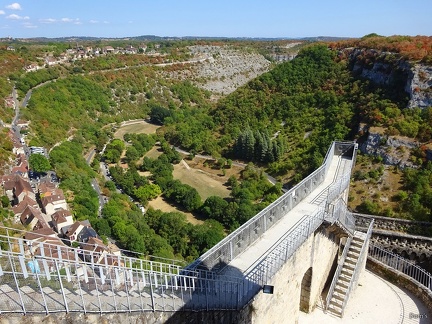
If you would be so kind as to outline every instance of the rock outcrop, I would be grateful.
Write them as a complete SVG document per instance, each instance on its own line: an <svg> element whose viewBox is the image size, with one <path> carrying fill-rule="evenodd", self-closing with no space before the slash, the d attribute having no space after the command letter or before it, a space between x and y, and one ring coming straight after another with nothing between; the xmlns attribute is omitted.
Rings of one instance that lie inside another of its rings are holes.
<svg viewBox="0 0 432 324"><path fill-rule="evenodd" d="M410 100L408 106L409 108L418 107L423 108L432 106L432 67L427 65L419 64L414 64L411 69L410 77L408 78L407 83L405 90L407 92L410 94Z"/></svg>
<svg viewBox="0 0 432 324"><path fill-rule="evenodd" d="M408 94L410 99L407 106L409 108L417 107L422 108L432 106L432 67L424 64L410 62L402 58L396 53L378 51L370 49L366 50L362 49L351 49L350 58L352 65L352 71L363 78L366 78L379 85L397 87Z"/></svg>

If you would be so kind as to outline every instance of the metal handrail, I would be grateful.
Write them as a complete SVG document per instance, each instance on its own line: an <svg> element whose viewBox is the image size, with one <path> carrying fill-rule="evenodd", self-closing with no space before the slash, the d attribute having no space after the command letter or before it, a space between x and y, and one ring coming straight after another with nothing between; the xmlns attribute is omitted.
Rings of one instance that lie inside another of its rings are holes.
<svg viewBox="0 0 432 324"><path fill-rule="evenodd" d="M182 309L200 310L221 309L239 309L254 296L263 283L267 282L281 268L285 262L322 223L325 212L320 208L312 215L306 217L267 254L247 275L232 276L217 274L213 271L201 270L197 266L208 258L211 266L220 261L230 260L248 247L252 239L258 238L306 196L323 181L333 156L352 147L353 143L341 143L333 142L328 151L323 165L268 207L259 213L241 228L234 232L189 267L182 268L178 265L127 256L130 251L123 251L126 255L104 253L101 260L97 259L102 253L45 242L39 242L30 245L21 237L14 237L17 230L21 236L25 232L10 228L4 228L7 235L0 235L0 247L8 247L9 251L0 249L0 277L5 276L0 282L12 290L7 294L0 295L0 300L13 297L16 305L0 312L39 313L66 312L102 313L111 312L127 312L148 310L155 311L174 311ZM249 235L249 240L241 241L244 247L233 249L234 239L243 239L241 235ZM25 296L30 289L35 297L29 298ZM70 258L61 257L61 251L70 254ZM109 258L116 258L116 263L109 262ZM53 302L39 303L48 299Z"/></svg>
<svg viewBox="0 0 432 324"><path fill-rule="evenodd" d="M240 254L251 244L258 239L266 231L272 227L276 223L275 219L279 219L297 205L304 197L298 197L298 192L301 192L304 187L313 190L323 182L331 162L332 157L337 153L336 150L341 151L338 153L343 154L348 150L356 145L354 142L333 142L327 152L322 165L299 183L284 194L271 204L265 208L252 218L202 255L192 263L187 266L188 269L197 269L204 263L206 269L212 269L214 265L222 262L227 264ZM241 248L237 244L243 242L243 236L247 236L253 240L246 242ZM261 225L260 231L254 235L248 235L254 232L254 227L257 223Z"/></svg>
<svg viewBox="0 0 432 324"><path fill-rule="evenodd" d="M338 266L335 273L331 284L326 298L326 305L325 310L327 311L334 293L334 291L340 275L342 271L344 263L350 247L352 241L352 237L348 237L343 251L340 259L338 263Z"/></svg>
<svg viewBox="0 0 432 324"><path fill-rule="evenodd" d="M366 232L366 237L360 251L359 256L352 276L343 302L342 305L342 309L341 316L343 316L345 309L347 303L349 299L351 291L354 287L355 284L357 284L358 278L362 269L361 267L362 267L364 261L367 256L368 253L367 246L372 233L373 226L374 220L372 219L369 226L367 233Z"/></svg>
<svg viewBox="0 0 432 324"><path fill-rule="evenodd" d="M432 276L429 272L410 261L390 251L388 251L378 246L373 244L369 244L369 255L368 257L377 262L379 262L393 269L398 272L402 273L410 277L417 282L419 286L423 287L432 293Z"/></svg>
<svg viewBox="0 0 432 324"><path fill-rule="evenodd" d="M155 262L166 264L170 264L176 266L181 267L185 265L185 260L171 259L150 255L143 254L143 253L126 250L116 247L116 248L123 256L132 255L134 256L128 258L140 260L144 259ZM23 238L26 234L31 233L28 231L4 226L0 225L0 233L4 230L6 235L0 234L0 242L2 237L5 238L13 238L18 239L17 234L19 234L19 238ZM32 235L39 237L32 240L37 243L39 239L50 238L54 238L54 236L46 235L32 232L31 231ZM82 250L79 248L73 248L72 243L74 242L62 237L61 241L66 243L69 245L62 246L62 248L67 247L73 250ZM44 243L53 246L57 246L56 244ZM25 240L27 242L31 240ZM59 238L56 236L55 238ZM83 244L86 245L86 243Z"/></svg>
<svg viewBox="0 0 432 324"><path fill-rule="evenodd" d="M139 265L144 269L166 273L179 274L182 268L181 266L175 265L168 263L148 260L116 254L108 251L104 252L86 251L80 248L76 248L61 244L55 244L51 243L27 240L20 237L16 237L0 235L0 245L5 244L9 247L9 251L13 254L32 257L33 256L39 256L47 260L60 260L71 261L80 263L90 259L94 265L98 262L94 261L103 258L107 258L110 260L114 260L125 265L132 267Z"/></svg>
<svg viewBox="0 0 432 324"><path fill-rule="evenodd" d="M268 282L295 252L310 236L321 225L324 218L324 209L318 208L313 215L306 215L287 233L272 246L259 261L245 271L245 277L246 281L254 283L253 288L260 287ZM254 295L255 291L245 290L244 295L245 302L250 297Z"/></svg>

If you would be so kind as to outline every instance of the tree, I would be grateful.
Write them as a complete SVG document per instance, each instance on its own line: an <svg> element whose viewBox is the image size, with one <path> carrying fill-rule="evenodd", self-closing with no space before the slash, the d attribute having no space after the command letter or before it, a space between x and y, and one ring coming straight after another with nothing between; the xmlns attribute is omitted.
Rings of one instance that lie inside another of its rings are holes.
<svg viewBox="0 0 432 324"><path fill-rule="evenodd" d="M156 184L152 184L150 183L135 189L134 192L135 197L138 198L141 204L146 205L148 201L158 197L162 192L160 187Z"/></svg>
<svg viewBox="0 0 432 324"><path fill-rule="evenodd" d="M10 202L8 197L4 195L2 196L1 197L1 201L2 207L7 208L9 206Z"/></svg>
<svg viewBox="0 0 432 324"><path fill-rule="evenodd" d="M162 125L164 124L165 118L170 117L172 116L172 112L168 109L160 106L154 106L151 108L150 117L151 122L157 124Z"/></svg>
<svg viewBox="0 0 432 324"><path fill-rule="evenodd" d="M199 225L195 225L192 229L190 236L192 245L194 245L199 254L203 253L212 247L224 238L225 235L223 226L216 220L206 220L203 224Z"/></svg>
<svg viewBox="0 0 432 324"><path fill-rule="evenodd" d="M202 213L208 218L212 218L222 223L224 223L224 216L226 212L226 210L228 206L228 202L223 199L223 198L216 196L209 196L205 201L201 208Z"/></svg>
<svg viewBox="0 0 432 324"><path fill-rule="evenodd" d="M30 168L34 171L38 173L45 173L50 170L51 170L51 165L47 158L44 155L40 154L31 154L29 158L29 162Z"/></svg>
<svg viewBox="0 0 432 324"><path fill-rule="evenodd" d="M134 146L129 146L127 150L125 156L126 156L126 160L128 164L129 164L138 160L140 156L137 150Z"/></svg>

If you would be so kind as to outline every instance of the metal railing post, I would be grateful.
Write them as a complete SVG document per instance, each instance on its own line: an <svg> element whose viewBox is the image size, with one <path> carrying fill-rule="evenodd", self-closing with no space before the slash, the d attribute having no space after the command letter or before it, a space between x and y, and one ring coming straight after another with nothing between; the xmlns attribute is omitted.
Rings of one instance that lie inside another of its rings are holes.
<svg viewBox="0 0 432 324"><path fill-rule="evenodd" d="M61 292L65 305L66 311L68 314L69 310L66 298L64 291L64 289L61 276L60 273L57 261L55 259L54 263L56 267L56 270L58 277L61 290Z"/></svg>
<svg viewBox="0 0 432 324"><path fill-rule="evenodd" d="M26 310L25 305L23 300L22 295L16 275L15 268L15 267L12 261L11 253L8 253L9 261L11 266L12 272L19 297L20 298L21 306L23 310L24 315L26 315Z"/></svg>
<svg viewBox="0 0 432 324"><path fill-rule="evenodd" d="M46 310L46 314L49 314L49 310L47 305L46 300L44 293L43 288L40 281L39 274L37 270L38 268L39 270L39 266L35 266L35 273L39 287L41 292L44 305L44 306ZM33 259L33 262L37 262L36 259Z"/></svg>

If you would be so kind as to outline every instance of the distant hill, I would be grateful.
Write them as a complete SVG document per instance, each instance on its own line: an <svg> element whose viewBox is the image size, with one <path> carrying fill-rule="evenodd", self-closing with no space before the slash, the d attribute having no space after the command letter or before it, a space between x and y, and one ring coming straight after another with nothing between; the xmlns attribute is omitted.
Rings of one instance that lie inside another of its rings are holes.
<svg viewBox="0 0 432 324"><path fill-rule="evenodd" d="M354 38L346 37L319 36L299 38L301 37L277 37L273 38L267 37L246 37L202 36L186 36L180 37L148 35L140 35L142 36L120 37L103 37L81 36L58 37L52 38L44 37L22 38L13 39L13 40L23 42L42 42L65 42L88 41L97 41L101 40L108 41L120 41L124 40L139 41L158 41L181 40L222 40L242 40L261 41L284 40L300 40L312 42L322 41L323 42L333 42L352 39ZM7 40L11 42L11 39Z"/></svg>

